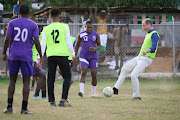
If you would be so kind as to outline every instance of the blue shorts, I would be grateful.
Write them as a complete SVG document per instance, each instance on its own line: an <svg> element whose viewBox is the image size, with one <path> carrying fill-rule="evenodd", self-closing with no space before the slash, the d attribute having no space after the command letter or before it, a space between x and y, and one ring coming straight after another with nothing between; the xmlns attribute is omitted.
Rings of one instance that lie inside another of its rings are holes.
<svg viewBox="0 0 180 120"><path fill-rule="evenodd" d="M40 67L39 69L38 67L38 71L36 70L34 69L36 68L33 69L33 77L35 77L37 73L38 72L43 71L42 70L42 67ZM35 65L37 66L39 65L35 62L33 63L36 64L33 66L35 67Z"/></svg>
<svg viewBox="0 0 180 120"><path fill-rule="evenodd" d="M12 60L8 60L8 64L9 72L10 76L12 74L18 74L20 67L21 69L21 74L24 76L32 76L33 74L33 61L26 61Z"/></svg>
<svg viewBox="0 0 180 120"><path fill-rule="evenodd" d="M96 69L98 69L98 59L94 58L88 59L83 58L79 58L80 63L80 67L86 67Z"/></svg>

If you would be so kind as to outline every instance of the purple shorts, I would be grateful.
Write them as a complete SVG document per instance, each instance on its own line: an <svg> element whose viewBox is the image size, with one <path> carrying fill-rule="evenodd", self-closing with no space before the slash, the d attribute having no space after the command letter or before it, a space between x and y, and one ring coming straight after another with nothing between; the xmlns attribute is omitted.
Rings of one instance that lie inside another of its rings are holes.
<svg viewBox="0 0 180 120"><path fill-rule="evenodd" d="M83 58L79 58L80 63L80 67L86 67L96 69L98 69L98 59L96 58L87 59Z"/></svg>
<svg viewBox="0 0 180 120"><path fill-rule="evenodd" d="M21 74L24 76L32 76L33 74L33 61L26 61L12 60L8 60L8 64L9 72L10 76L12 74L18 74L20 67L21 69Z"/></svg>
<svg viewBox="0 0 180 120"><path fill-rule="evenodd" d="M34 68L33 71L33 77L35 77L38 71L42 71L42 67L40 67L37 72ZM39 65L35 62L33 63L37 66Z"/></svg>

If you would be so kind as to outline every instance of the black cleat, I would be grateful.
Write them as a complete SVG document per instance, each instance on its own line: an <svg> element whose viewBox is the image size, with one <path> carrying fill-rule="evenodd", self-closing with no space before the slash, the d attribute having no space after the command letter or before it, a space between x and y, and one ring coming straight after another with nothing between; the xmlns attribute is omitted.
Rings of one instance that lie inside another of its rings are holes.
<svg viewBox="0 0 180 120"><path fill-rule="evenodd" d="M30 112L27 108L26 110L22 109L21 110L21 114L32 114L32 112Z"/></svg>
<svg viewBox="0 0 180 120"><path fill-rule="evenodd" d="M114 86L113 90L113 94L118 95L118 88L117 90Z"/></svg>
<svg viewBox="0 0 180 120"><path fill-rule="evenodd" d="M50 107L56 107L56 106L55 102L50 102Z"/></svg>
<svg viewBox="0 0 180 120"><path fill-rule="evenodd" d="M70 103L69 105L69 103L66 99L65 101L60 101L59 105L57 106L62 107L72 107Z"/></svg>
<svg viewBox="0 0 180 120"><path fill-rule="evenodd" d="M143 100L139 97L134 97L132 100L134 101L135 100Z"/></svg>
<svg viewBox="0 0 180 120"><path fill-rule="evenodd" d="M81 92L80 92L77 94L81 97L83 97L83 93Z"/></svg>
<svg viewBox="0 0 180 120"><path fill-rule="evenodd" d="M6 108L3 112L6 114L12 114L13 113L13 109L11 108Z"/></svg>

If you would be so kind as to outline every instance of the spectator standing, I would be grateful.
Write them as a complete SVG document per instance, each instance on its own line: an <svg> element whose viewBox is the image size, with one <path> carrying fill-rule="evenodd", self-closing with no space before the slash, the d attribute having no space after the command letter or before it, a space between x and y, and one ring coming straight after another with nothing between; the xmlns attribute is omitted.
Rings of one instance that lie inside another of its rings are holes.
<svg viewBox="0 0 180 120"><path fill-rule="evenodd" d="M113 32L114 30L114 26L109 26L109 30L107 34L108 35L107 44L107 48L106 46L107 50L107 54L111 56L110 57L111 59L114 53L114 37Z"/></svg>
<svg viewBox="0 0 180 120"><path fill-rule="evenodd" d="M121 72L121 68L122 68L125 56L126 48L126 34L130 34L129 33L128 25L126 29L124 26L120 25L119 27L115 28L113 34L114 34L115 42L114 47L115 57L116 65L114 70L116 70L120 68L120 69ZM119 21L119 24L123 24L124 23L123 21ZM119 66L119 56L120 58L121 63L120 61L120 67Z"/></svg>
<svg viewBox="0 0 180 120"><path fill-rule="evenodd" d="M13 17L16 17L16 19L19 15L19 9L22 4L22 0L18 0L16 5L14 5L13 12Z"/></svg>
<svg viewBox="0 0 180 120"><path fill-rule="evenodd" d="M92 8L89 8L90 15L87 11L83 14L85 15L83 17L82 15L79 21L79 23L82 23L82 25L80 25L81 29L80 27L80 32L82 32L86 30L85 25L86 27L86 22L89 21L91 21L92 17Z"/></svg>
<svg viewBox="0 0 180 120"><path fill-rule="evenodd" d="M66 11L62 11L61 13L60 22L65 23L69 23L69 22L73 23L73 21L70 17L68 13Z"/></svg>

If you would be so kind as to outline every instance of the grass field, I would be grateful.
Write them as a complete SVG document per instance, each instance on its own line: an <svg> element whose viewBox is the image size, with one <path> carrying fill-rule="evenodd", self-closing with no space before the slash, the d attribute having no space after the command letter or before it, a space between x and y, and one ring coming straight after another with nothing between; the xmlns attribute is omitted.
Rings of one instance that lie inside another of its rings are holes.
<svg viewBox="0 0 180 120"><path fill-rule="evenodd" d="M87 81L85 85L85 95L82 99L77 95L79 91L79 81L74 82L70 89L69 95L69 99L68 99L72 106L72 108L50 107L47 100L34 100L32 99L34 92L30 92L28 109L33 112L33 115L21 115L20 113L22 97L22 81L18 80L16 84L16 89L14 97L13 114L9 115L3 114L3 110L6 108L7 102L7 89L9 81L8 79L1 79L0 82L0 120L133 120L180 120L180 79L173 80L169 79L163 80L164 79L152 80L140 80L140 89L142 101L132 101L132 86L130 80L125 80L119 92L119 95L114 95L110 98L106 98L102 93L103 88L107 86L111 86L112 88L116 81L117 80L99 80L98 83L97 92L98 98L91 98L90 95L91 88L90 81ZM62 80L58 80L55 84L55 88L56 104L58 104L61 97L62 85Z"/></svg>

